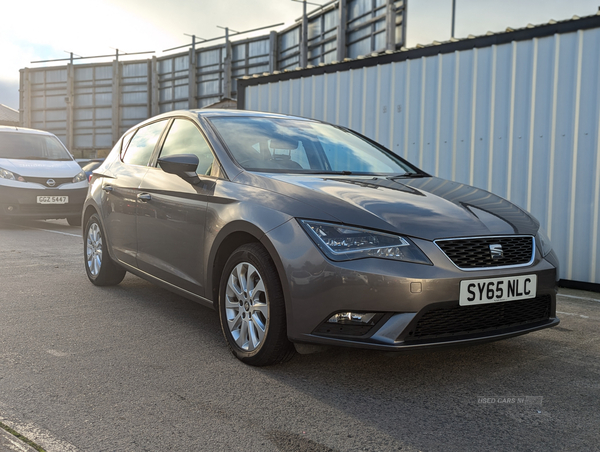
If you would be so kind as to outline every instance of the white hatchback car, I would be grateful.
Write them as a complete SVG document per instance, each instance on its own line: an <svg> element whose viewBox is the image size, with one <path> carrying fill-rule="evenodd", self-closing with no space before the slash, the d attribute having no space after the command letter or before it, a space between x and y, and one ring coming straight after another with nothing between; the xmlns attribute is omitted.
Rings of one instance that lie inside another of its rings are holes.
<svg viewBox="0 0 600 452"><path fill-rule="evenodd" d="M56 136L48 132L30 129L0 126L0 218L21 217L36 219L55 219L66 218L70 225L75 226L81 225L82 208L88 189L87 177L70 153Z"/></svg>

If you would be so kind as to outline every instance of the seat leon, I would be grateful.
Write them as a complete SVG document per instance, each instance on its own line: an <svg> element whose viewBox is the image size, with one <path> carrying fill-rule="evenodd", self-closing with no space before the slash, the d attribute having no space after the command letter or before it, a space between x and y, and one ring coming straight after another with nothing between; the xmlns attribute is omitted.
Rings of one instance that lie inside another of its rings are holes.
<svg viewBox="0 0 600 452"><path fill-rule="evenodd" d="M92 176L83 214L85 269L91 282L100 286L120 283L127 271L216 310L226 340L233 354L248 365L267 365L287 360L301 344L319 344L396 351L474 343L502 339L557 325L556 306L557 258L537 219L508 201L484 190L431 176L380 145L346 128L297 117L253 112L201 110L169 112L152 118L128 130Z"/></svg>

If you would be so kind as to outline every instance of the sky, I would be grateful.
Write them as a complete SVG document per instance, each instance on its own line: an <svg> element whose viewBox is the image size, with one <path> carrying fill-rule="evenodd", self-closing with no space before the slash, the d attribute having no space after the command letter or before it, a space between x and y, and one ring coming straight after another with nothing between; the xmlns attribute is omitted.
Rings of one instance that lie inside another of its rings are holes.
<svg viewBox="0 0 600 452"><path fill-rule="evenodd" d="M277 29L282 29L294 23L302 14L302 4L291 0L29 0L25 1L0 0L0 103L15 109L19 109L19 70L26 67L39 67L43 65L63 65L67 62L32 64L32 61L69 58L68 52L83 56L114 54L118 48L120 54L151 51L156 53L120 58L125 59L141 59L165 54L162 50L192 42L191 38L183 34L194 34L205 39L221 36L225 33L216 26L242 31L282 23ZM503 31L508 27L519 28L530 24L541 24L552 20L565 20L575 15L582 16L596 14L600 5L600 0L456 0L456 38L485 34L489 31ZM408 0L407 29L407 47L450 39L452 0ZM311 3L325 4L326 0L310 0ZM103 60L81 60L85 63ZM268 29L254 34L268 33Z"/></svg>

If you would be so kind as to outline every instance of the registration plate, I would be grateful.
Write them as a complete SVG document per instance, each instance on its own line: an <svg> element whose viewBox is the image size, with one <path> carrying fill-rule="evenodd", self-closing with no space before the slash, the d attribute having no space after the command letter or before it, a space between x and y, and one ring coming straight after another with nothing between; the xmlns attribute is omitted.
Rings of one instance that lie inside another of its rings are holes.
<svg viewBox="0 0 600 452"><path fill-rule="evenodd" d="M518 300L532 298L536 297L537 283L537 275L528 275L498 278L470 280L461 281L460 288L459 305L464 306L491 303Z"/></svg>
<svg viewBox="0 0 600 452"><path fill-rule="evenodd" d="M42 204L67 204L68 202L68 196L37 196L37 203Z"/></svg>

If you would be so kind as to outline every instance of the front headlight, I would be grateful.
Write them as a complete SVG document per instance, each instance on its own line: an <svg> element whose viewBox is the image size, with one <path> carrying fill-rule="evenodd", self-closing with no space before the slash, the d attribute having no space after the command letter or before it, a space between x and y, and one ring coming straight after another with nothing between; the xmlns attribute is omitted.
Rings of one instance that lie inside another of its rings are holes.
<svg viewBox="0 0 600 452"><path fill-rule="evenodd" d="M84 171L81 171L74 177L72 182L75 183L80 182L86 180L86 175Z"/></svg>
<svg viewBox="0 0 600 452"><path fill-rule="evenodd" d="M543 257L547 256L552 250L552 245L544 229L540 227L536 235L536 241L538 245Z"/></svg>
<svg viewBox="0 0 600 452"><path fill-rule="evenodd" d="M6 170L7 169L0 168L0 178L11 180L16 180L15 174L10 171Z"/></svg>
<svg viewBox="0 0 600 452"><path fill-rule="evenodd" d="M370 257L388 259L431 265L430 261L420 249L409 239L405 237L335 224L309 220L300 220L300 223L307 233L328 258L334 261L343 261Z"/></svg>

